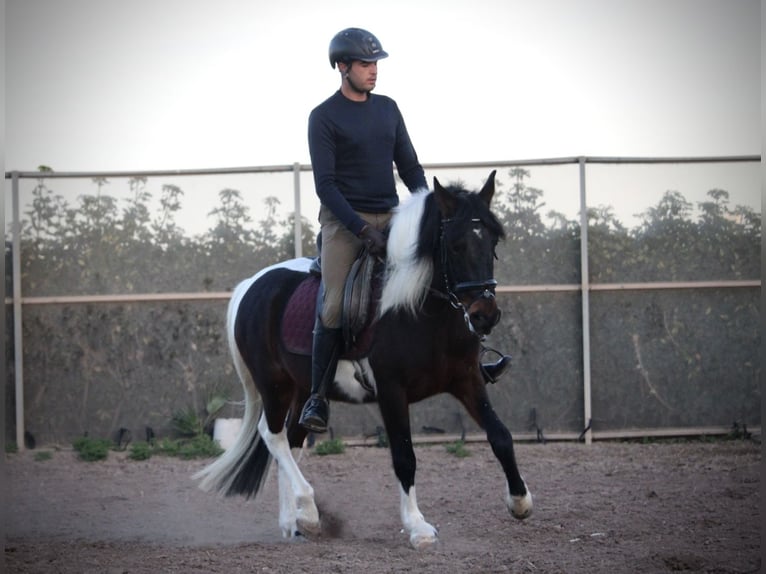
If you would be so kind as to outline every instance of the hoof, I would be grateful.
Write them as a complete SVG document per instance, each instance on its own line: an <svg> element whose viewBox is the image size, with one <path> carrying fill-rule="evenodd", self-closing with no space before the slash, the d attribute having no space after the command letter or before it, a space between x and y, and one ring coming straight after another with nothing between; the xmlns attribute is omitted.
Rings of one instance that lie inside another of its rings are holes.
<svg viewBox="0 0 766 574"><path fill-rule="evenodd" d="M413 548L417 550L423 550L431 547L438 542L438 537L435 535L431 536L425 535L413 535L410 539L410 543Z"/></svg>
<svg viewBox="0 0 766 574"><path fill-rule="evenodd" d="M517 510L514 508L511 509L511 513L513 517L519 520L525 519L531 516L533 512L532 506L530 506L521 510Z"/></svg>
<svg viewBox="0 0 766 574"><path fill-rule="evenodd" d="M525 519L532 515L533 509L532 497L528 490L527 495L521 496L511 496L511 502L508 506L511 513L514 518L521 520Z"/></svg>
<svg viewBox="0 0 766 574"><path fill-rule="evenodd" d="M533 501L531 493L528 488L526 494L519 496L510 495L508 491L506 498L506 504L512 516L517 519L522 520L527 518L532 515L533 509Z"/></svg>
<svg viewBox="0 0 766 574"><path fill-rule="evenodd" d="M320 534L322 529L319 511L312 497L299 497L296 502L295 525L295 529L299 531L304 535L309 536L314 536Z"/></svg>
<svg viewBox="0 0 766 574"><path fill-rule="evenodd" d="M414 529L410 532L410 543L413 548L417 550L422 550L430 547L434 545L438 542L438 532L434 527L427 523L423 523L420 528Z"/></svg>
<svg viewBox="0 0 766 574"><path fill-rule="evenodd" d="M305 536L303 532L296 530L290 538L290 542L296 544L302 544L310 542L310 537Z"/></svg>
<svg viewBox="0 0 766 574"><path fill-rule="evenodd" d="M322 529L321 522L317 521L318 522L300 521L300 519L297 523L297 534L304 536L311 537L320 536Z"/></svg>

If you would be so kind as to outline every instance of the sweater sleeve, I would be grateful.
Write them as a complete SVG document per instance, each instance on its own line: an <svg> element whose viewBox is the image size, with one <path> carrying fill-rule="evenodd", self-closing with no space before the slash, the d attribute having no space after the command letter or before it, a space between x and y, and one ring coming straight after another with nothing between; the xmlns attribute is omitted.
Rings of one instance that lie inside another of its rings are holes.
<svg viewBox="0 0 766 574"><path fill-rule="evenodd" d="M336 182L336 146L331 124L315 109L310 115L308 129L308 141L316 192L321 202L354 234L358 235L365 224L343 196Z"/></svg>
<svg viewBox="0 0 766 574"><path fill-rule="evenodd" d="M394 161L397 167L398 173L410 192L427 189L427 184L423 168L419 161L415 150L409 135L402 115L397 106L396 111L398 116L396 146L394 153Z"/></svg>

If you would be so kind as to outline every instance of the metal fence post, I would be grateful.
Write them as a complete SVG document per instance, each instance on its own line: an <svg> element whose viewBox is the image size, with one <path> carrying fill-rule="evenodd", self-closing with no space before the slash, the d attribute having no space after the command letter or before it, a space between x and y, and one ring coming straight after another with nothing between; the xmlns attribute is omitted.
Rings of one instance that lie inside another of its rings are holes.
<svg viewBox="0 0 766 574"><path fill-rule="evenodd" d="M16 431L16 441L19 452L25 449L24 393L23 370L23 342L22 319L21 290L21 236L19 185L19 173L15 170L12 174L12 239L13 251L12 256L13 294L14 358L15 396Z"/></svg>
<svg viewBox="0 0 766 574"><path fill-rule="evenodd" d="M580 217L581 237L580 241L581 255L581 290L582 312L582 337L583 371L584 421L584 438L586 444L590 444L592 440L591 382L590 345L589 279L588 256L588 220L586 190L586 157L579 157L580 198Z"/></svg>
<svg viewBox="0 0 766 574"><path fill-rule="evenodd" d="M297 258L302 257L302 224L301 209L300 176L301 167L300 163L297 162L293 164L294 196L294 227L295 249L295 257Z"/></svg>

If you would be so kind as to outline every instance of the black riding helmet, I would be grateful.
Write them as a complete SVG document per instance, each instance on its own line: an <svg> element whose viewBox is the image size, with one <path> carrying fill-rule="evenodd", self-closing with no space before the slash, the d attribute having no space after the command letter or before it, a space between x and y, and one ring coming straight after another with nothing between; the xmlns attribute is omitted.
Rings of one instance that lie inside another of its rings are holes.
<svg viewBox="0 0 766 574"><path fill-rule="evenodd" d="M368 62L373 62L388 57L388 53L384 51L378 39L371 33L363 29L357 28L347 28L337 33L331 41L329 49L329 57L331 65L334 69L337 62L349 63L354 60L358 60Z"/></svg>

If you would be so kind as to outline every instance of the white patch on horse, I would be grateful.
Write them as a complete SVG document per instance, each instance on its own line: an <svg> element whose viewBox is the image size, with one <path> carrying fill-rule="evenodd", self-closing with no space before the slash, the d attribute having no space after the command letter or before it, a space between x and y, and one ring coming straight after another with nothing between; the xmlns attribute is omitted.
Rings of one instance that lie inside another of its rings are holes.
<svg viewBox="0 0 766 574"><path fill-rule="evenodd" d="M385 281L381 297L380 314L399 308L415 313L422 303L424 299L433 274L433 265L430 259L420 259L416 258L419 232L426 201L431 192L422 191L413 194L398 207L393 217L387 247L387 267Z"/></svg>
<svg viewBox="0 0 766 574"><path fill-rule="evenodd" d="M278 465L279 478L278 482L279 488L280 510L279 522L284 538L291 538L304 529L311 532L318 532L320 528L319 514L314 499L314 491L301 472L292 454L287 437L287 433L284 429L275 435L269 430L265 415L262 415L258 424L258 430L273 457Z"/></svg>
<svg viewBox="0 0 766 574"><path fill-rule="evenodd" d="M287 269L295 271L308 272L313 260L307 257L301 257L288 260L277 263L262 269L247 281L251 281L251 283L271 271L277 269Z"/></svg>
<svg viewBox="0 0 766 574"><path fill-rule="evenodd" d="M334 379L337 390L342 393L347 400L351 402L359 403L373 399L376 393L375 380L368 358L364 358L359 361L339 360ZM366 378L371 387L364 386L360 381Z"/></svg>
<svg viewBox="0 0 766 574"><path fill-rule="evenodd" d="M473 229L473 233L480 239L483 237L483 233L481 228L480 227L476 227Z"/></svg>
<svg viewBox="0 0 766 574"><path fill-rule="evenodd" d="M277 269L285 269L302 272L308 272L313 260L310 258L302 257L281 262L262 269L252 276L240 282L235 288L232 294L228 308L227 325L231 330L230 335L230 344L233 344L233 330L235 315L239 308L241 300L250 287L265 274Z"/></svg>
<svg viewBox="0 0 766 574"><path fill-rule="evenodd" d="M246 409L250 407L253 411L250 415L253 419L250 424L255 428L255 408L258 394L249 372L240 353L235 339L234 328L236 321L236 316L243 298L252 285L266 274L277 269L285 269L302 272L308 272L313 260L309 258L296 258L275 264L262 269L254 275L240 282L234 289L227 310L227 321L226 326L230 353L234 361L237 372L241 381L250 391L247 397L252 397L252 404L246 404ZM241 449L249 448L248 443L242 442ZM244 426L248 422L243 422ZM232 460L237 460L232 456Z"/></svg>
<svg viewBox="0 0 766 574"><path fill-rule="evenodd" d="M432 525L425 521L424 517L418 507L417 503L416 490L414 485L409 488L409 493L406 493L400 483L400 507L401 519L405 530L409 536L411 545L417 549L423 548L434 544L438 539L438 531Z"/></svg>

